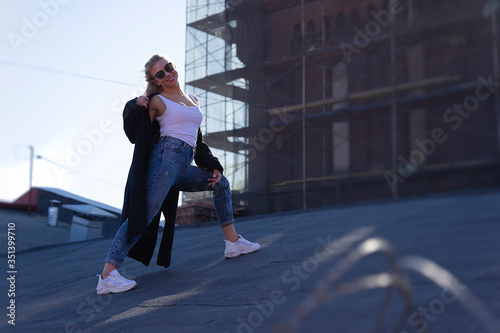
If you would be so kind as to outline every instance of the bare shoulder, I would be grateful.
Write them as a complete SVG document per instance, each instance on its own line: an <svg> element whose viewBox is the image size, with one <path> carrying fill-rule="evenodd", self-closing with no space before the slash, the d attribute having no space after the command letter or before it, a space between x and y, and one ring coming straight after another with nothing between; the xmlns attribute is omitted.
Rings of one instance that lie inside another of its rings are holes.
<svg viewBox="0 0 500 333"><path fill-rule="evenodd" d="M149 101L149 107L150 111L153 111L156 116L159 116L164 113L164 112L166 108L165 104L162 102L159 96L160 95L154 95Z"/></svg>
<svg viewBox="0 0 500 333"><path fill-rule="evenodd" d="M193 97L193 98L197 105L198 103L199 105L199 100L197 96L191 93L188 94L192 97Z"/></svg>
<svg viewBox="0 0 500 333"><path fill-rule="evenodd" d="M163 103L160 98L159 95L155 95L149 100L149 104L150 108L153 107L159 106L163 105Z"/></svg>

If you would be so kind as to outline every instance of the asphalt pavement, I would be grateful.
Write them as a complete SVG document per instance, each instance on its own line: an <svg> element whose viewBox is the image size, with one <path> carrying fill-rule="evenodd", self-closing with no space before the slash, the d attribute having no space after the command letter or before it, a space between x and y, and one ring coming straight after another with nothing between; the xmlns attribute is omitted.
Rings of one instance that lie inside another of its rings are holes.
<svg viewBox="0 0 500 333"><path fill-rule="evenodd" d="M500 188L464 193L453 193L393 201L364 203L236 219L236 228L246 239L261 243L261 251L233 259L224 259L223 235L218 225L211 224L198 227L180 227L176 229L171 267L165 269L156 265L156 253L149 268L127 257L120 271L122 275L139 283L135 289L126 293L97 296L95 289L111 240L100 239L67 244L64 232L69 235L69 226L50 227L43 216L24 217L24 213L3 211L0 215L0 253L4 258L5 277L0 284L0 305L4 312L0 320L0 332L208 332L227 333L281 332L418 332L500 332ZM16 254L14 271L7 266L9 224L16 227Z"/></svg>

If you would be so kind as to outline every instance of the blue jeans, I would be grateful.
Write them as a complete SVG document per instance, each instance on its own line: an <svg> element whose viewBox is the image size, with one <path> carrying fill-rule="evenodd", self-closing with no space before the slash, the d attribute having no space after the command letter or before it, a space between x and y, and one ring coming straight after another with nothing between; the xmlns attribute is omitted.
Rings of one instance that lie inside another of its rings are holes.
<svg viewBox="0 0 500 333"><path fill-rule="evenodd" d="M150 164L147 174L147 216L149 225L158 213L167 194L171 188L175 190L190 192L213 190L213 200L216 213L222 228L234 222L232 207L230 185L225 175L213 187L209 186L208 178L213 178L213 170L207 170L191 165L194 155L194 149L183 141L172 137L162 137L151 153ZM132 247L137 243L141 235L136 236L129 242L127 241L128 219L121 226L117 232L105 261L119 267Z"/></svg>

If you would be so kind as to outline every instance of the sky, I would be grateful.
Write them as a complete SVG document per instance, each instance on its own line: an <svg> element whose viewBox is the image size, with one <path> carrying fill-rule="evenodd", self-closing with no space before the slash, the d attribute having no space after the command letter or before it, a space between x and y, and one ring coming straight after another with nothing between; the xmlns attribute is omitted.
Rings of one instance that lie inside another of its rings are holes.
<svg viewBox="0 0 500 333"><path fill-rule="evenodd" d="M132 157L133 147L123 132L122 111L127 101L144 93L145 85L143 68L148 59L155 53L172 57L178 68L182 88L184 84L186 2L153 0L137 1L110 0L106 1L77 1L65 0L9 1L1 0L3 4L0 16L0 106L0 201L11 202L29 190L30 166L30 145L34 153L32 187L54 187L116 207L121 208L126 180Z"/></svg>

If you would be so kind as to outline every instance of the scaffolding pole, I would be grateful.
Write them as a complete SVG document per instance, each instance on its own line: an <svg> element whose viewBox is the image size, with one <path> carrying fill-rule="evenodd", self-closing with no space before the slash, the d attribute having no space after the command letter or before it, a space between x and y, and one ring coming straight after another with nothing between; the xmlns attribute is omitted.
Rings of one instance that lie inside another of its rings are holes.
<svg viewBox="0 0 500 333"><path fill-rule="evenodd" d="M498 21L497 15L498 11L498 7L495 7L495 9L491 15L492 42L492 50L493 72L493 76L496 83L500 78L499 60L498 43ZM500 92L497 88L494 93L494 106L496 115L497 125L497 148L500 153Z"/></svg>
<svg viewBox="0 0 500 333"><path fill-rule="evenodd" d="M391 139L392 161L392 168L394 173L397 173L398 162L397 155L398 150L397 135L397 110L396 81L396 21L394 17L392 17L391 22L390 54L391 70L391 83L392 89L391 112ZM396 183L393 189L393 199L398 199L398 184ZM390 0L392 7L394 0Z"/></svg>
<svg viewBox="0 0 500 333"><path fill-rule="evenodd" d="M303 51L302 60L302 158L303 162L302 171L303 186L302 184L303 196L303 209L306 209L307 206L306 201L306 80L305 76L306 70L305 71L306 59L306 51L304 46L305 40L305 21L304 4L304 0L301 0L302 30L302 47Z"/></svg>

